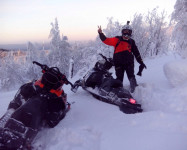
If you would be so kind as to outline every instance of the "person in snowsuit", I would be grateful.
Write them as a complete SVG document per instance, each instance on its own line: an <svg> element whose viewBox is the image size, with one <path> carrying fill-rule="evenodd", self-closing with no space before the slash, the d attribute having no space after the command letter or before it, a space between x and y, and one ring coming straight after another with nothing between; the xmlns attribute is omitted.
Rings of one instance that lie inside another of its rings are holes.
<svg viewBox="0 0 187 150"><path fill-rule="evenodd" d="M131 92L133 93L137 84L137 82L134 73L134 55L139 65L140 63L141 67L146 68L146 66L142 60L141 56L137 47L134 40L131 37L132 33L132 29L130 25L129 26L130 21L127 21L127 25L123 26L122 31L122 36L118 36L110 38L106 37L102 31L101 26L100 26L98 30L99 36L103 43L107 45L115 47L114 48L114 53L113 58L115 69L117 79L123 82L124 74L125 70L126 71L128 79L129 79L130 83Z"/></svg>
<svg viewBox="0 0 187 150"><path fill-rule="evenodd" d="M11 116L5 123L4 127L0 127L0 149L1 145L5 145L7 149L16 149L23 146L27 140L31 141L36 135L39 130L43 127L54 127L65 117L66 113L70 106L67 102L67 95L62 89L63 84L68 84L70 83L67 79L65 75L63 75L56 67L48 68L45 64L42 71L43 75L41 79L22 85L18 91L14 98L9 104L7 112L11 112Z"/></svg>

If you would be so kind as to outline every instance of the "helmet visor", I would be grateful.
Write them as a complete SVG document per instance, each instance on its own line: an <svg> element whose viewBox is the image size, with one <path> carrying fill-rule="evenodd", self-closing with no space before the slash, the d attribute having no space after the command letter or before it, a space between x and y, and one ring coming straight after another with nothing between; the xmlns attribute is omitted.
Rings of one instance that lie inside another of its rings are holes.
<svg viewBox="0 0 187 150"><path fill-rule="evenodd" d="M130 30L125 29L125 30L122 31L122 35L125 36L131 36L132 31Z"/></svg>

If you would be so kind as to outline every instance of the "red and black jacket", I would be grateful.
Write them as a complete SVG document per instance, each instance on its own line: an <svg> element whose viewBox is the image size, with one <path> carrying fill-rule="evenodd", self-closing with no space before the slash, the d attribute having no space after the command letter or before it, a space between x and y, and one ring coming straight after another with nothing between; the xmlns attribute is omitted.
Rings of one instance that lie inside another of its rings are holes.
<svg viewBox="0 0 187 150"><path fill-rule="evenodd" d="M116 65L120 65L133 64L134 62L134 55L136 59L139 64L142 60L139 52L134 40L130 38L131 39L125 40L121 37L123 36L118 36L110 38L107 38L103 33L99 33L100 38L104 44L105 43L106 45L113 46L114 48L114 54L113 58L115 66Z"/></svg>

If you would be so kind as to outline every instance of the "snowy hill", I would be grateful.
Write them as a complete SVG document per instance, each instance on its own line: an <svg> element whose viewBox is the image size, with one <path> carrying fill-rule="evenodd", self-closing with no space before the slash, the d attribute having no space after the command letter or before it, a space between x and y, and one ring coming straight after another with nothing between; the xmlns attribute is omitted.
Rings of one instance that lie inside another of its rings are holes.
<svg viewBox="0 0 187 150"><path fill-rule="evenodd" d="M136 76L138 83L140 84L135 91L134 96L141 105L145 112L137 114L131 114L131 115L122 113L117 106L111 105L97 100L85 91L80 88L77 93L72 93L69 86L64 86L64 90L68 95L68 101L73 103L70 111L65 118L55 128L49 129L45 129L39 133L34 143L35 147L38 147L43 150L187 150L187 145L186 141L187 137L187 91L187 82L184 73L186 65L183 65L183 70L177 70L176 61L181 61L180 56L170 55L149 59L144 61L147 66L147 70L144 70L142 77ZM13 98L16 91L11 91L13 92L0 93L1 104L0 107L0 115L2 116L6 109L8 104ZM183 82L174 86L170 83L171 75L168 75L169 71L176 78L182 78ZM172 65L173 62L174 66L173 71L167 67ZM125 87L129 84L125 77L124 82ZM138 70L138 65L136 65L136 73ZM72 80L77 80L77 78Z"/></svg>

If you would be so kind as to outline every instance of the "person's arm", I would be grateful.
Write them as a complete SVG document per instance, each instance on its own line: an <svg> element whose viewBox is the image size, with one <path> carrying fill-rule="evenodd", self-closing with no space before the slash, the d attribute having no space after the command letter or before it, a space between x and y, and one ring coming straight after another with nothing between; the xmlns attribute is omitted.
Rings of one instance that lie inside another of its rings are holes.
<svg viewBox="0 0 187 150"><path fill-rule="evenodd" d="M99 27L98 25L98 30L99 36L102 42L106 44L106 45L113 46L115 47L118 41L119 40L115 37L111 38L107 38L102 31L101 26Z"/></svg>
<svg viewBox="0 0 187 150"><path fill-rule="evenodd" d="M99 36L102 42L103 40L103 42L108 38L103 34L105 33L99 33Z"/></svg>
<svg viewBox="0 0 187 150"><path fill-rule="evenodd" d="M139 64L144 66L146 69L146 67L142 59L139 51L136 45L134 40L132 38L131 40L132 52L136 59Z"/></svg>

